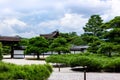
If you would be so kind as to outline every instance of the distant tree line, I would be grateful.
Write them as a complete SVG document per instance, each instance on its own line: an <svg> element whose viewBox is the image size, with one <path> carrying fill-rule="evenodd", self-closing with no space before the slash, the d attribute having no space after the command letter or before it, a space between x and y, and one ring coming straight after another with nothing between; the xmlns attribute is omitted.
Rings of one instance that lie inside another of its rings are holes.
<svg viewBox="0 0 120 80"><path fill-rule="evenodd" d="M61 52L65 52L63 53L69 52L70 47L76 45L87 45L90 47L86 50L89 52L97 54L104 54L110 56L111 56L115 54L119 54L120 50L119 48L120 48L120 16L117 16L113 19L107 22L103 22L102 18L98 15L92 15L89 19L85 26L83 27L84 33L78 36L76 32L64 33L60 33L59 37L54 39L46 39L42 37L34 37L30 39L24 38L23 38L19 44L20 45L27 46L25 53L35 53L37 54L37 58L39 58L39 54L49 51L55 51L59 53L57 54L61 54ZM2 53L10 53L10 50L9 46L3 46Z"/></svg>

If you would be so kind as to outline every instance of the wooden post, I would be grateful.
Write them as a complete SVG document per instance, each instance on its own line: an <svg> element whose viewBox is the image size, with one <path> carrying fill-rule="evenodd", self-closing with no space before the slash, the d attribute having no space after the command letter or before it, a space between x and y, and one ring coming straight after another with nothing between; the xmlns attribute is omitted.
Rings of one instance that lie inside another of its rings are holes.
<svg viewBox="0 0 120 80"><path fill-rule="evenodd" d="M58 64L58 70L60 73L60 64L58 62L57 66Z"/></svg>
<svg viewBox="0 0 120 80"><path fill-rule="evenodd" d="M14 56L14 50L12 45L11 47L11 58L15 57Z"/></svg>
<svg viewBox="0 0 120 80"><path fill-rule="evenodd" d="M86 80L86 70L87 66L84 66L84 80Z"/></svg>
<svg viewBox="0 0 120 80"><path fill-rule="evenodd" d="M58 63L57 64L59 73L60 71L60 64Z"/></svg>

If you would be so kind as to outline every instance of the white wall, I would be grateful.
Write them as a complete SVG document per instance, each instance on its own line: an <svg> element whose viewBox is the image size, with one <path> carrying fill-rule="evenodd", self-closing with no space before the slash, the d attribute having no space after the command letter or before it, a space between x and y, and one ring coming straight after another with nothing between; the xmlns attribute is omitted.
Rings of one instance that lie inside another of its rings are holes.
<svg viewBox="0 0 120 80"><path fill-rule="evenodd" d="M24 50L14 50L14 58L24 58Z"/></svg>

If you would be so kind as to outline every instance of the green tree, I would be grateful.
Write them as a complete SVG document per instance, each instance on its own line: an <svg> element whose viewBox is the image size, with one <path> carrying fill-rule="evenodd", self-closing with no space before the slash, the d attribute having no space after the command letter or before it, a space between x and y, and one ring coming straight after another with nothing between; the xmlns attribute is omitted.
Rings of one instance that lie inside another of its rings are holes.
<svg viewBox="0 0 120 80"><path fill-rule="evenodd" d="M97 53L98 49L99 49L102 42L101 40L97 40L92 43L89 43L88 46L89 46L87 50L90 52L95 53Z"/></svg>
<svg viewBox="0 0 120 80"><path fill-rule="evenodd" d="M58 54L61 54L61 52L67 52L71 49L70 48L69 42L68 44L66 39L62 37L57 37L59 38L54 39L52 44L50 45L50 49L53 51L58 52Z"/></svg>
<svg viewBox="0 0 120 80"><path fill-rule="evenodd" d="M98 53L102 54L100 53L108 55L110 58L112 56L112 52L116 52L114 51L118 49L115 49L115 45L113 43L105 42L101 44L97 52Z"/></svg>
<svg viewBox="0 0 120 80"><path fill-rule="evenodd" d="M21 39L21 41L19 43L19 45L26 46L29 44L29 39L25 38Z"/></svg>
<svg viewBox="0 0 120 80"><path fill-rule="evenodd" d="M92 35L94 36L101 37L102 33L100 32L102 32L102 28L100 27L103 23L103 21L99 15L92 15L88 21L88 24L87 22L84 28L83 28L85 32L90 33L94 34Z"/></svg>
<svg viewBox="0 0 120 80"><path fill-rule="evenodd" d="M86 24L84 28L83 26L83 28L85 32L85 33L81 35L81 38L85 41L87 45L89 44L88 52L89 51L95 53L97 53L97 51L101 42L101 40L100 40L102 37L103 32L103 28L101 26L103 23L103 21L99 15L92 15Z"/></svg>
<svg viewBox="0 0 120 80"><path fill-rule="evenodd" d="M106 40L107 38L109 42L112 42L117 44L120 43L120 16L118 16L116 17L103 25L102 28L105 28L105 32L104 37Z"/></svg>
<svg viewBox="0 0 120 80"><path fill-rule="evenodd" d="M48 51L48 41L43 37L37 37L29 39L29 43L25 51L25 53L36 53L37 55L37 59L41 58L39 56L40 54Z"/></svg>
<svg viewBox="0 0 120 80"><path fill-rule="evenodd" d="M9 46L3 46L2 49L2 53L5 54L10 54L11 50L11 47Z"/></svg>
<svg viewBox="0 0 120 80"><path fill-rule="evenodd" d="M79 36L73 36L75 37L71 37L73 38L70 43L73 45L79 45L77 46L81 45L85 45L85 41L83 41L83 39Z"/></svg>
<svg viewBox="0 0 120 80"><path fill-rule="evenodd" d="M108 40L107 41L107 42L101 45L101 47L98 52L100 52L104 51L106 54L108 51L110 57L112 53L119 53L120 51L120 16L118 16L108 22L104 23L102 26L102 27L104 30L104 39Z"/></svg>

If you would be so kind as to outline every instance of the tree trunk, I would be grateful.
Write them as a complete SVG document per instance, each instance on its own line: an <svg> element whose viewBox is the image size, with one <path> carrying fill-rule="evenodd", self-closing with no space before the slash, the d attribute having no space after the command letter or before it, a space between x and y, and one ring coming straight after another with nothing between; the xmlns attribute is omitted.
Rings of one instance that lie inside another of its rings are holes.
<svg viewBox="0 0 120 80"><path fill-rule="evenodd" d="M109 50L109 57L111 57L111 52Z"/></svg>
<svg viewBox="0 0 120 80"><path fill-rule="evenodd" d="M39 53L37 53L37 59L40 59Z"/></svg>
<svg viewBox="0 0 120 80"><path fill-rule="evenodd" d="M14 53L13 46L11 46L11 58L15 57L14 56Z"/></svg>
<svg viewBox="0 0 120 80"><path fill-rule="evenodd" d="M58 52L59 56L61 53L59 50Z"/></svg>
<svg viewBox="0 0 120 80"><path fill-rule="evenodd" d="M108 55L110 58L111 56L111 52L109 48Z"/></svg>

